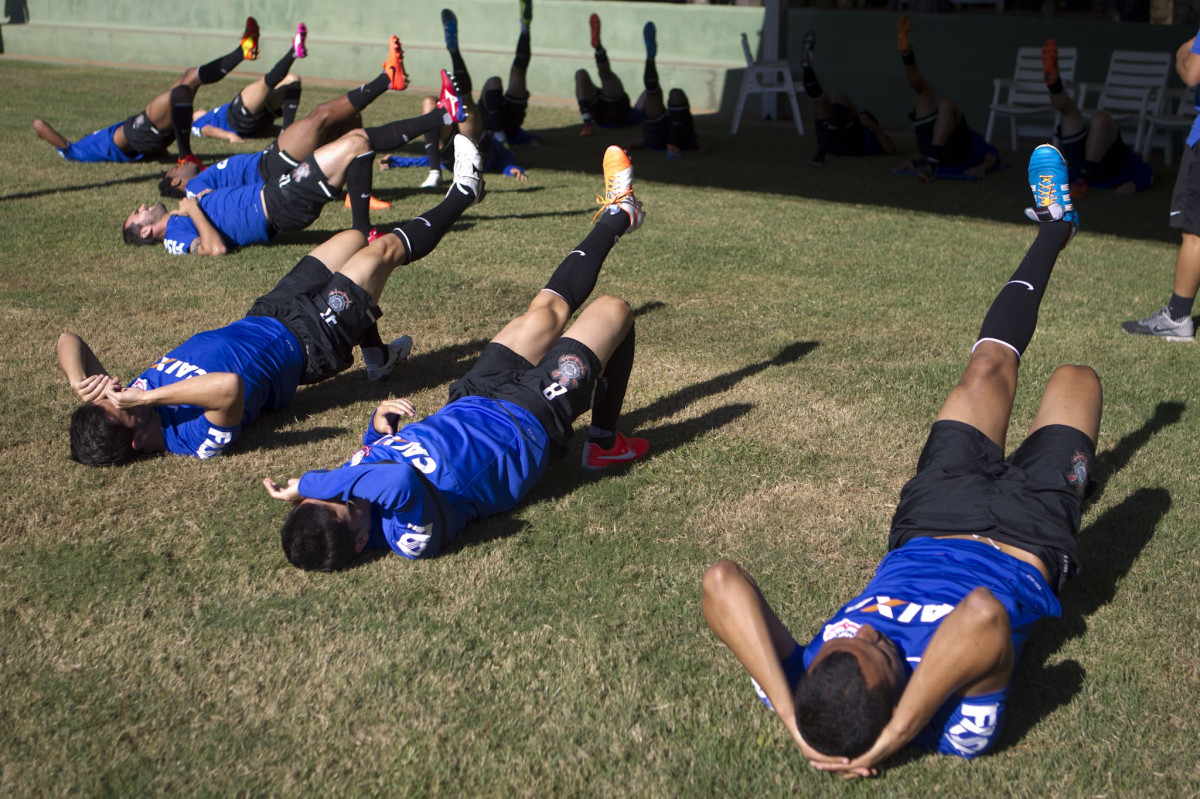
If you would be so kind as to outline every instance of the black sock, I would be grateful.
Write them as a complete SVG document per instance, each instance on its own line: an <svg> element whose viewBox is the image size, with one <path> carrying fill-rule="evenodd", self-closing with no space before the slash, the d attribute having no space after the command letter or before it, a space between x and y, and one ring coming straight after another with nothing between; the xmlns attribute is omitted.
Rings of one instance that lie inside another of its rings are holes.
<svg viewBox="0 0 1200 799"><path fill-rule="evenodd" d="M501 88L492 88L485 88L481 95L479 104L484 114L485 127L493 131L503 131L502 111L503 107L503 94Z"/></svg>
<svg viewBox="0 0 1200 799"><path fill-rule="evenodd" d="M648 57L645 63L644 74L644 85L647 92L660 91L660 85L654 58Z"/></svg>
<svg viewBox="0 0 1200 799"><path fill-rule="evenodd" d="M817 99L823 94L823 90L811 66L803 66L803 84L807 95L813 99Z"/></svg>
<svg viewBox="0 0 1200 799"><path fill-rule="evenodd" d="M391 85L391 80L386 73L382 73L377 78L347 93L348 98L355 110L361 111L365 108L379 96L389 90Z"/></svg>
<svg viewBox="0 0 1200 799"><path fill-rule="evenodd" d="M445 111L436 107L434 110L415 118L394 121L381 126L365 129L369 142L376 151L385 152L397 149L429 131L437 131L442 123Z"/></svg>
<svg viewBox="0 0 1200 799"><path fill-rule="evenodd" d="M1058 94L1063 92L1064 88L1061 77L1056 75L1056 77L1053 83L1048 83L1047 88L1051 94Z"/></svg>
<svg viewBox="0 0 1200 799"><path fill-rule="evenodd" d="M383 350L386 346L380 335L377 324L371 324L369 328L364 333L359 343L359 347L363 349L372 348Z"/></svg>
<svg viewBox="0 0 1200 799"><path fill-rule="evenodd" d="M405 263L411 263L429 254L462 214L475 200L474 194L464 193L452 188L441 203L415 219L392 231L396 235L404 242L408 255Z"/></svg>
<svg viewBox="0 0 1200 799"><path fill-rule="evenodd" d="M264 77L264 81L269 89L274 89L287 75L295 59L295 54L293 49L289 47L287 54L278 62L273 67Z"/></svg>
<svg viewBox="0 0 1200 799"><path fill-rule="evenodd" d="M1173 293L1167 307L1169 316L1174 320L1179 320L1191 314L1194 301L1194 297L1188 298L1182 297L1177 294Z"/></svg>
<svg viewBox="0 0 1200 799"><path fill-rule="evenodd" d="M628 227L630 220L626 213L620 211L616 213L604 213L581 243L565 257L546 284L544 288L565 299L572 314L583 304L594 289L604 260L616 242Z"/></svg>
<svg viewBox="0 0 1200 799"><path fill-rule="evenodd" d="M902 52L901 55L902 60L905 65L915 65L916 61L915 55L914 51L910 47L910 50L906 52Z"/></svg>
<svg viewBox="0 0 1200 799"><path fill-rule="evenodd" d="M1080 177L1086 181L1090 181L1100 168L1100 164L1097 162L1085 159L1080 169Z"/></svg>
<svg viewBox="0 0 1200 799"><path fill-rule="evenodd" d="M606 390L602 399L593 406L588 440L598 444L603 448L611 449L615 441L617 425L630 378L634 359L635 343L635 328L632 324L630 329L610 358L602 376L606 383Z"/></svg>
<svg viewBox="0 0 1200 799"><path fill-rule="evenodd" d="M1019 266L995 298L983 321L978 338L995 340L1010 346L1020 358L1035 332L1039 306L1058 255L1071 236L1072 225L1065 221L1041 223L1036 238Z"/></svg>
<svg viewBox="0 0 1200 799"><path fill-rule="evenodd" d="M346 179L346 187L350 200L353 228L365 234L370 230L370 198L372 186L372 175L374 152L367 152L355 157L347 168Z"/></svg>
<svg viewBox="0 0 1200 799"><path fill-rule="evenodd" d="M459 90L460 96L471 94L472 90L471 78L464 61L459 50L449 50L452 62L452 77Z"/></svg>
<svg viewBox="0 0 1200 799"><path fill-rule="evenodd" d="M176 86L171 91L171 120L175 133L179 157L183 158L192 154L190 143L193 113L193 92L189 86Z"/></svg>
<svg viewBox="0 0 1200 799"><path fill-rule="evenodd" d="M599 47L594 52L595 61L602 78L605 73L610 72L610 66L608 57L606 51L603 47Z"/></svg>
<svg viewBox="0 0 1200 799"><path fill-rule="evenodd" d="M240 45L233 51L218 59L198 67L198 75L201 84L210 84L220 81L230 71L240 64L244 59L244 55Z"/></svg>
<svg viewBox="0 0 1200 799"><path fill-rule="evenodd" d="M281 128L285 129L294 122L297 112L302 90L300 84L291 84L285 90L282 108L282 117Z"/></svg>
<svg viewBox="0 0 1200 799"><path fill-rule="evenodd" d="M526 27L519 36L516 48L516 52L513 63L513 68L523 69L527 68L531 58L530 32Z"/></svg>
<svg viewBox="0 0 1200 799"><path fill-rule="evenodd" d="M439 139L439 132L436 128L425 133L424 138L424 148L426 155L429 160L429 168L432 170L441 170Z"/></svg>
<svg viewBox="0 0 1200 799"><path fill-rule="evenodd" d="M681 149L691 146L696 138L693 119L689 104L680 106L667 106L667 113L669 125L668 132L668 143Z"/></svg>

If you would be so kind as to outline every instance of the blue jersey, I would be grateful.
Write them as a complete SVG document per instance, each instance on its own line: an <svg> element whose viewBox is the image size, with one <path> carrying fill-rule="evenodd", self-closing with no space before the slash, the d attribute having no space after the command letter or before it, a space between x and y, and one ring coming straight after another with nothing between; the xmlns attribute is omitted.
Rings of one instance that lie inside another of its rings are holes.
<svg viewBox="0 0 1200 799"><path fill-rule="evenodd" d="M258 168L264 153L234 155L211 166L189 180L186 186L187 196L193 197L208 189L213 190L238 186L257 185L261 188L265 184Z"/></svg>
<svg viewBox="0 0 1200 799"><path fill-rule="evenodd" d="M284 407L291 401L302 377L303 350L297 339L281 322L269 317L247 317L228 326L195 335L168 353L130 384L137 389L150 390L212 372L231 372L240 375L244 385L244 409L241 423L232 427L217 425L205 418L203 408L187 405L156 406L162 425L167 451L206 459L218 454L263 411Z"/></svg>
<svg viewBox="0 0 1200 799"><path fill-rule="evenodd" d="M230 132L236 132L227 119L227 112L231 103L227 103L210 110L192 122L192 136L203 137L202 128L209 126Z"/></svg>
<svg viewBox="0 0 1200 799"><path fill-rule="evenodd" d="M454 401L422 421L406 425L395 435L378 435L369 424L363 437L364 445L349 462L333 470L308 471L300 480L299 493L308 498L343 501L364 500L372 503L371 547L387 547L410 559L436 556L470 521L510 509L529 493L547 468L550 441L544 428L529 411L509 402L471 396Z"/></svg>
<svg viewBox="0 0 1200 799"><path fill-rule="evenodd" d="M201 209L220 234L229 249L249 245L269 242L272 234L266 215L261 195L263 184L259 182L251 185L229 187L216 190L198 199ZM175 255L188 255L191 244L199 237L198 228L187 215L171 215L168 220L164 237L164 246L169 253Z"/></svg>
<svg viewBox="0 0 1200 799"><path fill-rule="evenodd" d="M798 647L783 665L792 690L827 640L854 636L863 624L868 624L894 641L911 669L915 668L943 618L976 587L988 588L1009 614L1014 648L1018 655L1037 619L1061 616L1060 602L1037 569L982 542L917 537L885 556L864 592L841 608L804 649ZM975 757L990 748L998 735L1008 690L976 697L951 696L914 740L917 745L966 758Z"/></svg>
<svg viewBox="0 0 1200 799"><path fill-rule="evenodd" d="M1191 147L1200 139L1200 86L1195 91L1194 102L1198 115L1192 126L1186 141L1186 146ZM1200 55L1200 34L1198 34L1197 39L1193 42L1190 53L1196 55Z"/></svg>
<svg viewBox="0 0 1200 799"><path fill-rule="evenodd" d="M56 148L61 156L68 161L96 163L101 162L118 162L125 163L143 160L143 154L127 155L114 142L114 133L124 125L123 121L106 128L98 130L70 144L65 148Z"/></svg>

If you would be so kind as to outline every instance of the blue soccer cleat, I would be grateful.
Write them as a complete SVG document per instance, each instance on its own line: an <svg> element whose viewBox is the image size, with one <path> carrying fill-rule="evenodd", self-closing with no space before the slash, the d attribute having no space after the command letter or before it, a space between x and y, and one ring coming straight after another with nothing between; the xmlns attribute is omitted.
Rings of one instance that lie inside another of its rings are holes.
<svg viewBox="0 0 1200 799"><path fill-rule="evenodd" d="M459 49L458 41L457 20L456 16L452 10L448 9L443 9L441 13L441 18L444 30L445 40L446 46L449 51L455 51Z"/></svg>
<svg viewBox="0 0 1200 799"><path fill-rule="evenodd" d="M1070 197L1067 164L1059 150L1052 145L1042 144L1035 149L1029 161L1028 177L1034 200L1034 206L1025 210L1026 216L1031 220L1040 222L1063 221L1071 223L1073 231L1078 229L1079 219Z"/></svg>
<svg viewBox="0 0 1200 799"><path fill-rule="evenodd" d="M656 40L656 27L654 21L650 21L645 24L643 32L647 58L653 60L656 56L657 49Z"/></svg>

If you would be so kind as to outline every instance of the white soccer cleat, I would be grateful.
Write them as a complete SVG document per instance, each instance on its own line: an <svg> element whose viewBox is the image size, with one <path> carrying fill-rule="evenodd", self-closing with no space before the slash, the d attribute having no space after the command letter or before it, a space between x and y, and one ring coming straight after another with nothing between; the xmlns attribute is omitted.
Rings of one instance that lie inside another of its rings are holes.
<svg viewBox="0 0 1200 799"><path fill-rule="evenodd" d="M472 205L481 202L485 194L484 182L482 174L482 157L473 141L463 134L456 134L454 138L454 181L449 190L447 196L452 192L457 191L473 197Z"/></svg>

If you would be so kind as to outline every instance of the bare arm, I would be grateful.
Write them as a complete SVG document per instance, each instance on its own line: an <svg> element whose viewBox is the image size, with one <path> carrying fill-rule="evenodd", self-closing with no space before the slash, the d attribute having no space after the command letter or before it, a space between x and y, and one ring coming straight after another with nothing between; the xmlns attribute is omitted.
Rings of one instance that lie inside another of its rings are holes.
<svg viewBox="0 0 1200 799"><path fill-rule="evenodd" d="M199 235L198 239L192 242L189 248L190 253L203 255L218 256L226 254L227 249L219 232L203 211L200 205L199 200L209 189L194 198L186 198L180 201L179 209L172 214L188 216L196 227Z"/></svg>
<svg viewBox="0 0 1200 799"><path fill-rule="evenodd" d="M244 392L242 379L238 374L227 372L215 372L193 377L150 390L131 388L122 389L118 386L110 386L105 395L119 408L144 406L187 405L205 408L205 418L214 424L226 427L233 427L240 423L244 408Z"/></svg>
<svg viewBox="0 0 1200 799"><path fill-rule="evenodd" d="M876 775L879 764L914 738L950 696L960 693L970 697L1002 690L1011 676L1014 660L1009 617L1003 606L986 588L977 588L965 597L945 619L936 631L906 687L892 717L870 750L852 761L813 764L820 770L836 771L847 777Z"/></svg>
<svg viewBox="0 0 1200 799"><path fill-rule="evenodd" d="M225 130L211 125L205 125L200 130L201 137L220 139L232 143L240 143L244 141L239 135L234 132Z"/></svg>
<svg viewBox="0 0 1200 799"><path fill-rule="evenodd" d="M1175 61L1177 73L1186 86L1194 86L1200 83L1200 56L1191 52L1195 42L1196 36L1186 42L1177 50Z"/></svg>
<svg viewBox="0 0 1200 799"><path fill-rule="evenodd" d="M56 347L58 363L72 388L86 402L92 402L102 397L110 385L119 385L116 380L109 375L91 349L82 338L72 333L63 332L58 339Z"/></svg>

